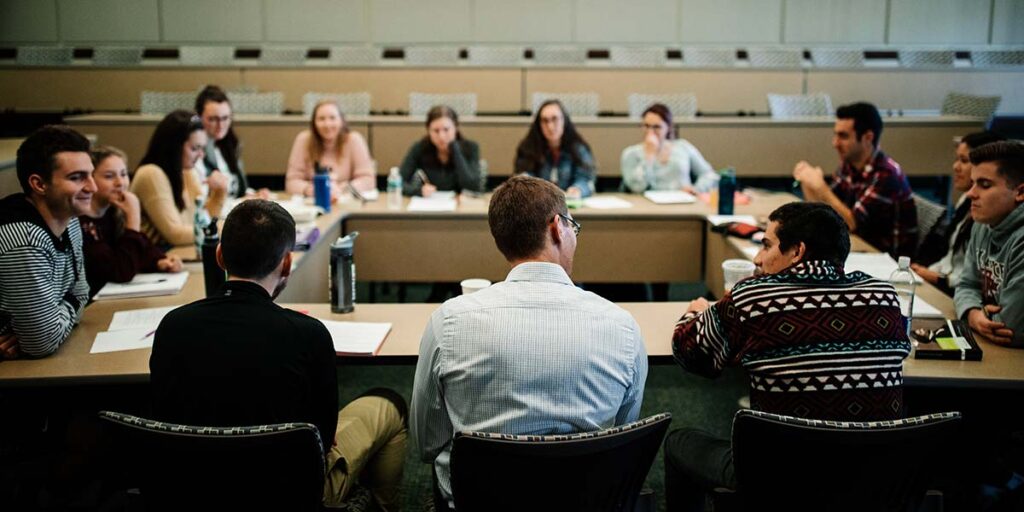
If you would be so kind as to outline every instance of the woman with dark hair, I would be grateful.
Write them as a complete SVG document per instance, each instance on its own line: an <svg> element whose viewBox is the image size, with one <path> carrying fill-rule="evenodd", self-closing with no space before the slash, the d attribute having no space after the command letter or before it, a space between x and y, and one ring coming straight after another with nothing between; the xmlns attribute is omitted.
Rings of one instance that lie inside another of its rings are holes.
<svg viewBox="0 0 1024 512"><path fill-rule="evenodd" d="M918 250L917 261L911 264L912 269L925 280L952 296L960 278L963 268L966 245L970 238L973 222L971 215L971 201L965 192L971 188L972 184L971 174L972 166L969 155L972 150L984 145L1005 139L994 132L982 131L963 136L957 145L953 165L953 188L961 194L957 202L953 218L950 222L940 222L928 234L922 234L925 238Z"/></svg>
<svg viewBox="0 0 1024 512"><path fill-rule="evenodd" d="M130 190L138 196L142 209L141 229L158 248L195 243L195 224L197 217L206 225L211 217L217 217L222 210L227 191L227 179L223 173L214 173L205 180L209 188L209 196L204 203L201 198L201 182L193 170L194 165L203 155L208 140L199 117L185 110L177 110L168 114L157 126L151 138L147 151L133 177Z"/></svg>
<svg viewBox="0 0 1024 512"><path fill-rule="evenodd" d="M435 106L428 112L426 121L427 135L413 144L408 151L400 166L405 195L429 197L436 190L460 192L462 190L481 191L482 186L478 144L462 137L456 112L448 106Z"/></svg>
<svg viewBox="0 0 1024 512"><path fill-rule="evenodd" d="M248 190L247 178L243 171L240 156L240 142L232 127L232 106L226 93L217 85L207 85L198 95L195 102L195 111L200 117L209 140L204 151L204 157L196 162L194 169L201 181L215 173L223 173L228 181L228 197L235 198L245 196ZM204 189L204 196L209 192Z"/></svg>
<svg viewBox="0 0 1024 512"><path fill-rule="evenodd" d="M547 100L540 106L528 133L518 146L515 164L515 174L527 174L554 182L571 197L585 197L593 194L596 170L590 148L576 130L560 101L556 100Z"/></svg>
<svg viewBox="0 0 1024 512"><path fill-rule="evenodd" d="M717 184L718 176L694 145L684 139L677 139L671 112L668 107L660 103L655 103L645 110L642 117L644 139L642 143L630 146L624 149L621 156L621 170L625 187L632 192L641 193L648 190L683 190L691 193L711 191Z"/></svg>
<svg viewBox="0 0 1024 512"><path fill-rule="evenodd" d="M361 191L367 191L376 187L376 178L367 144L361 134L350 130L337 102L329 99L318 102L312 111L309 128L297 134L289 159L286 175L286 191L290 194L313 196L313 178L316 167L327 168L330 176L332 201L337 200L349 185Z"/></svg>
<svg viewBox="0 0 1024 512"><path fill-rule="evenodd" d="M97 191L93 194L91 212L79 217L83 238L83 251L87 279L90 287L90 296L94 295L108 282L128 282L139 272L176 272L182 269L181 259L176 256L166 254L155 247L141 232L141 209L139 200L136 195L129 191L129 176L126 166L126 155L118 149L111 147L98 147L90 151L94 168L93 175Z"/></svg>

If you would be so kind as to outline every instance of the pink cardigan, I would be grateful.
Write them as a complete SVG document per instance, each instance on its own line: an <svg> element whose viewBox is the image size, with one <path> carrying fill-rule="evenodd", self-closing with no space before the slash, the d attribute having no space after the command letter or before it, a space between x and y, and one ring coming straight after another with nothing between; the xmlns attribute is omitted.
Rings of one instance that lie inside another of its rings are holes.
<svg viewBox="0 0 1024 512"><path fill-rule="evenodd" d="M339 161L332 147L319 157L319 162L322 167L329 167L331 178L338 187L351 180L353 186L362 191L376 188L376 180L368 147L361 133L352 131L348 135ZM285 188L287 193L311 196L313 192L312 182L314 173L314 162L309 159L307 148L312 133L307 129L299 133L296 137L289 157Z"/></svg>

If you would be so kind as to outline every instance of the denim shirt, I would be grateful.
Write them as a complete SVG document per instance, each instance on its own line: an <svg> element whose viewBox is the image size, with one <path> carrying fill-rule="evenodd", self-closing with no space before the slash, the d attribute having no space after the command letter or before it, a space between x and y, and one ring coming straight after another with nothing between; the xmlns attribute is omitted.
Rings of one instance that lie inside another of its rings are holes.
<svg viewBox="0 0 1024 512"><path fill-rule="evenodd" d="M528 170L529 164L523 164L522 159L517 159L517 170L529 175L555 182L563 191L574 186L580 189L582 198L594 194L594 184L596 169L592 155L585 145L577 144L574 149L578 154L584 165L575 165L569 153L564 150L560 153L558 163L553 162L553 156L549 149L545 148L544 159L544 164L540 169Z"/></svg>

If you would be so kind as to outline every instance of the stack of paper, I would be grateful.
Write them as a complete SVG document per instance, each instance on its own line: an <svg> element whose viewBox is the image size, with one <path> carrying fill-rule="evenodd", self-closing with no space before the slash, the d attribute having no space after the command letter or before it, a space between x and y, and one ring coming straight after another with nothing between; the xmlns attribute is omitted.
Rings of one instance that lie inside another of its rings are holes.
<svg viewBox="0 0 1024 512"><path fill-rule="evenodd" d="M185 284L190 274L186 271L175 273L146 273L138 274L130 281L126 283L108 283L95 295L94 300L101 300L168 295L174 295L179 293Z"/></svg>
<svg viewBox="0 0 1024 512"><path fill-rule="evenodd" d="M696 197L684 191L678 190L680 191L647 191L643 194L645 198L657 204L687 204L696 202Z"/></svg>
<svg viewBox="0 0 1024 512"><path fill-rule="evenodd" d="M613 196L597 196L595 197L590 197L584 200L584 206L589 208L600 209L624 209L632 207L632 203L624 199Z"/></svg>
<svg viewBox="0 0 1024 512"><path fill-rule="evenodd" d="M392 323L375 323L319 320L326 326L332 337L337 355L348 356L376 356L392 327Z"/></svg>
<svg viewBox="0 0 1024 512"><path fill-rule="evenodd" d="M89 353L100 353L148 348L152 347L153 335L158 325L165 315L178 306L151 308L116 312L107 331L98 333Z"/></svg>

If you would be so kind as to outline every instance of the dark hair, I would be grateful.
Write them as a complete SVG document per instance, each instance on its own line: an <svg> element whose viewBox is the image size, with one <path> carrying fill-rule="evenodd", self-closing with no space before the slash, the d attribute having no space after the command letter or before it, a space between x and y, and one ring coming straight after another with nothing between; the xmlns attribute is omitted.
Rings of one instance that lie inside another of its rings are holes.
<svg viewBox="0 0 1024 512"><path fill-rule="evenodd" d="M668 127L668 132L667 139L674 139L676 135L675 132L675 127L673 123L673 117L669 107L661 103L655 103L651 105L643 112L641 117L645 116L649 113L653 113L662 119L662 121L666 123Z"/></svg>
<svg viewBox="0 0 1024 512"><path fill-rule="evenodd" d="M220 242L224 266L229 275L247 279L261 279L273 272L280 264L285 255L294 248L296 232L294 219L284 208L272 201L253 199L244 201L234 208L227 216L223 228Z"/></svg>
<svg viewBox="0 0 1024 512"><path fill-rule="evenodd" d="M241 177L242 175L239 165L239 149L240 143L238 138L233 129L233 122L224 137L220 140L212 141L221 152L232 174ZM205 107L208 102L219 103L227 103L231 107L231 103L225 91L218 86L214 85L207 85L199 94L196 99L195 106L195 111L201 118Z"/></svg>
<svg viewBox="0 0 1024 512"><path fill-rule="evenodd" d="M981 146L994 142L1006 140L1003 136L991 131L980 131L964 135L959 142L966 145L970 149L975 149Z"/></svg>
<svg viewBox="0 0 1024 512"><path fill-rule="evenodd" d="M185 110L175 110L164 117L157 126L151 138L146 152L139 165L153 164L159 167L166 174L171 186L176 207L180 211L185 208L184 201L182 197L183 184L182 173L182 148L193 132L204 130L199 117Z"/></svg>
<svg viewBox="0 0 1024 512"><path fill-rule="evenodd" d="M841 106L836 110L836 117L839 119L852 119L854 122L854 129L859 141L868 130L874 133L873 145L876 149L880 142L883 129L883 123L880 115L876 107L870 103L862 102L855 103Z"/></svg>
<svg viewBox="0 0 1024 512"><path fill-rule="evenodd" d="M839 267L843 267L850 251L850 238L847 224L831 206L816 202L793 202L781 206L770 214L769 220L778 223L776 234L779 239L779 249L784 252L800 243L805 243L804 261L820 260L828 261Z"/></svg>
<svg viewBox="0 0 1024 512"><path fill-rule="evenodd" d="M451 107L444 105L438 105L433 107L428 111L425 124L428 130L428 134L424 139L426 142L431 143L431 147L433 147L429 135L429 127L431 123L438 119L447 118L453 122L456 132L455 139L461 141L463 139L459 125L457 113ZM438 148L434 147L434 151L436 152Z"/></svg>
<svg viewBox="0 0 1024 512"><path fill-rule="evenodd" d="M28 180L31 175L38 175L46 182L50 182L53 172L57 167L56 154L63 152L89 152L90 146L88 139L70 127L63 125L48 125L40 128L27 137L18 148L16 158L16 169L17 177L25 194L31 194L31 187Z"/></svg>
<svg viewBox="0 0 1024 512"><path fill-rule="evenodd" d="M590 147L577 131L562 103L556 99L551 99L544 102L539 106L526 136L520 143L517 149L516 160L525 159L529 164L529 168L521 169L516 167L516 172L526 172L537 173L545 164L545 153L548 149L548 145L541 128L541 110L550 105L557 105L564 119L563 134L560 141L560 148L564 154L568 154L575 166L588 169L591 165L584 161L577 148L581 146L590 151Z"/></svg>
<svg viewBox="0 0 1024 512"><path fill-rule="evenodd" d="M495 190L489 204L488 219L491 233L498 248L509 262L535 256L545 247L546 226L555 214L568 214L564 192L551 182L525 175L518 175L510 178Z"/></svg>
<svg viewBox="0 0 1024 512"><path fill-rule="evenodd" d="M994 162L997 168L997 172L1006 179L1010 187L1015 187L1024 182L1024 142L1013 140L1005 140L986 144L970 151L970 160L973 165L990 162Z"/></svg>

